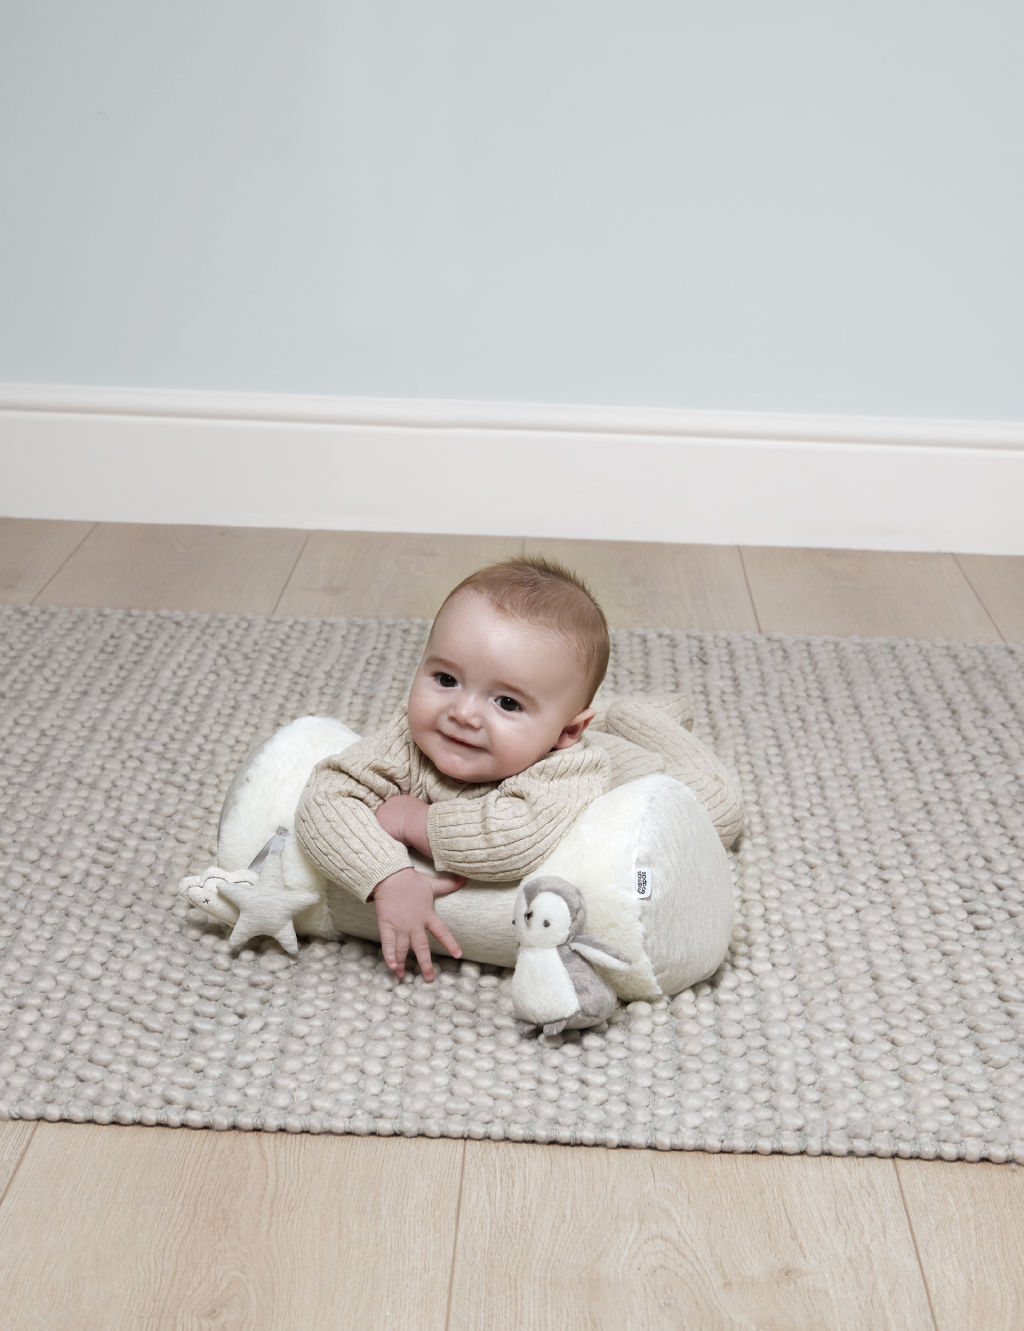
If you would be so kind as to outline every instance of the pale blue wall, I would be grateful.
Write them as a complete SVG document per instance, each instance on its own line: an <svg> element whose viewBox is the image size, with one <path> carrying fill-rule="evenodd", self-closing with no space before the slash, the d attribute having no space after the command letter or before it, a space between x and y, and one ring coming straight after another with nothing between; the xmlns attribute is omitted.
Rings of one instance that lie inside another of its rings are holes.
<svg viewBox="0 0 1024 1331"><path fill-rule="evenodd" d="M960 418L1024 418L1024 6L1016 0L530 0L500 6L472 0L97 0L0 1L0 381L541 401Z"/></svg>

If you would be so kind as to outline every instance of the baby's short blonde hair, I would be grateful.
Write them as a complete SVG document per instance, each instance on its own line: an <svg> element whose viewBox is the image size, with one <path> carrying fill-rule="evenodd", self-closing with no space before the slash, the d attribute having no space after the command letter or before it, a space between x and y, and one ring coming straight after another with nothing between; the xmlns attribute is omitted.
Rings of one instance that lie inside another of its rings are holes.
<svg viewBox="0 0 1024 1331"><path fill-rule="evenodd" d="M606 618L591 591L579 576L561 564L541 558L526 557L500 562L476 571L455 587L446 598L440 609L464 591L474 591L486 597L491 604L505 614L554 633L569 643L579 658L585 692L584 707L590 704L606 673L610 651L610 638Z"/></svg>

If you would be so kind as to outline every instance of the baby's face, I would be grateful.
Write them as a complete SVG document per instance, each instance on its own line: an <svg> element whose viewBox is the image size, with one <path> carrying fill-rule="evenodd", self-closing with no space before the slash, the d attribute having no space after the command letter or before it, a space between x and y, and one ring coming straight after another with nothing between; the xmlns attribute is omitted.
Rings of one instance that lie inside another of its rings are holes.
<svg viewBox="0 0 1024 1331"><path fill-rule="evenodd" d="M436 620L409 694L408 713L412 740L443 774L468 783L495 782L521 772L555 748L568 747L578 739L593 713L583 705L584 691L579 660L569 644L540 629L502 613L479 593L468 589L447 604Z"/></svg>

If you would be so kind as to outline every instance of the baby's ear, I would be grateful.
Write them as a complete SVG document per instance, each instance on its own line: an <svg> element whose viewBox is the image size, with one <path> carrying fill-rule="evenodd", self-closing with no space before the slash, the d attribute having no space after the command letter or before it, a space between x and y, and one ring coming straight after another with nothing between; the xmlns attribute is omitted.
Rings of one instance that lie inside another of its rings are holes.
<svg viewBox="0 0 1024 1331"><path fill-rule="evenodd" d="M587 708L580 712L567 723L553 746L554 749L563 749L571 746L577 742L596 714L595 708Z"/></svg>

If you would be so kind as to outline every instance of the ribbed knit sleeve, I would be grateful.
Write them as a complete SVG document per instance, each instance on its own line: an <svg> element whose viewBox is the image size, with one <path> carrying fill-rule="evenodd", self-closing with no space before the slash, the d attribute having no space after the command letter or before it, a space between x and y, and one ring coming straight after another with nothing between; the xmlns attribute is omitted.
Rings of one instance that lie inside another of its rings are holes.
<svg viewBox="0 0 1024 1331"><path fill-rule="evenodd" d="M479 882L512 882L534 871L551 853L586 806L608 789L609 761L603 750L580 743L548 755L525 771L472 798L470 787L464 797L433 802L427 812L427 832L436 869L462 874Z"/></svg>
<svg viewBox="0 0 1024 1331"><path fill-rule="evenodd" d="M301 796L295 817L295 828L300 847L326 877L365 901L378 883L391 874L412 864L407 848L389 836L379 824L374 811L390 796L408 791L411 743L403 715L396 718L383 733L358 742L339 754L321 761L314 769Z"/></svg>

